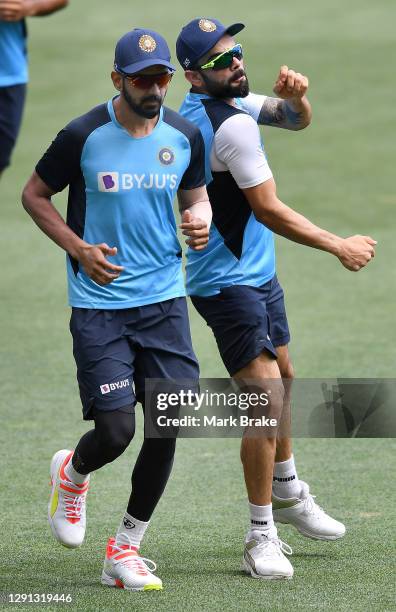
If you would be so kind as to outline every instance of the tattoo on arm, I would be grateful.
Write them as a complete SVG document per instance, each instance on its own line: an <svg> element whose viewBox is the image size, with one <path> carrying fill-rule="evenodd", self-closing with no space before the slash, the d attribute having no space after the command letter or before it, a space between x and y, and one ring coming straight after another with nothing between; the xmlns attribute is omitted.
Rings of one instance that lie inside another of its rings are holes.
<svg viewBox="0 0 396 612"><path fill-rule="evenodd" d="M287 102L288 101L279 98L267 97L265 99L257 121L259 125L269 125L274 127L278 127L291 130L298 130L302 128L302 113L294 111Z"/></svg>

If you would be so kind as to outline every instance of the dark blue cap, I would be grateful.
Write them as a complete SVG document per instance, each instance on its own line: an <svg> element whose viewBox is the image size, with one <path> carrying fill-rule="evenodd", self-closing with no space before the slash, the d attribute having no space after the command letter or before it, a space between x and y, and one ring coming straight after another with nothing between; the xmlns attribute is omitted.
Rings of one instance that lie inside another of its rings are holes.
<svg viewBox="0 0 396 612"><path fill-rule="evenodd" d="M116 46L114 66L116 70L127 73L132 74L153 65L163 65L173 71L177 70L170 62L171 57L169 48L164 38L156 32L148 29L137 28L121 37Z"/></svg>
<svg viewBox="0 0 396 612"><path fill-rule="evenodd" d="M177 58L184 70L193 69L199 59L203 57L212 47L216 45L220 38L226 34L232 36L242 30L245 26L241 23L236 23L226 28L221 22L216 19L210 18L198 18L193 20L184 26L177 39L176 46L176 52Z"/></svg>

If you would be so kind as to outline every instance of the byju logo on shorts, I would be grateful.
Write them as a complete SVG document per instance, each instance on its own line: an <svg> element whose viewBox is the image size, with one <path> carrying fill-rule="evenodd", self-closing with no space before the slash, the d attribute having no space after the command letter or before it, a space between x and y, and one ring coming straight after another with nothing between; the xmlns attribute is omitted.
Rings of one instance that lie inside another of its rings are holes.
<svg viewBox="0 0 396 612"><path fill-rule="evenodd" d="M98 187L99 191L104 192L119 192L119 172L99 172L97 176L98 180Z"/></svg>
<svg viewBox="0 0 396 612"><path fill-rule="evenodd" d="M130 386L129 379L126 379L112 383L100 385L100 390L102 394L107 394L115 390L125 388Z"/></svg>

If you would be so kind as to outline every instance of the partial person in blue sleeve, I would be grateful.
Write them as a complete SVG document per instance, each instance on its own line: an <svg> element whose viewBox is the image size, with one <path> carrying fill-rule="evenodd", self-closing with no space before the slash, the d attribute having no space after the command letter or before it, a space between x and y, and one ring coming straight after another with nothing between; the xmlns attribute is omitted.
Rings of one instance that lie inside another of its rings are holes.
<svg viewBox="0 0 396 612"><path fill-rule="evenodd" d="M68 4L68 0L0 0L0 176L5 168L10 165L11 156L20 129L25 101L28 77L27 34L26 19L27 17L48 15L59 10Z"/></svg>

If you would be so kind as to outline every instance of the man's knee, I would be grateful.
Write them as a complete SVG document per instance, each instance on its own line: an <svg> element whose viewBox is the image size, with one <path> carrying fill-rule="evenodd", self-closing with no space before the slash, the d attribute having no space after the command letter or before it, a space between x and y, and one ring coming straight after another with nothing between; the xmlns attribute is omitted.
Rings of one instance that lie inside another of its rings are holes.
<svg viewBox="0 0 396 612"><path fill-rule="evenodd" d="M95 427L103 452L111 458L115 458L124 452L130 443L134 436L135 430L135 415L132 413L123 412L117 410L100 414L99 411L95 417Z"/></svg>

